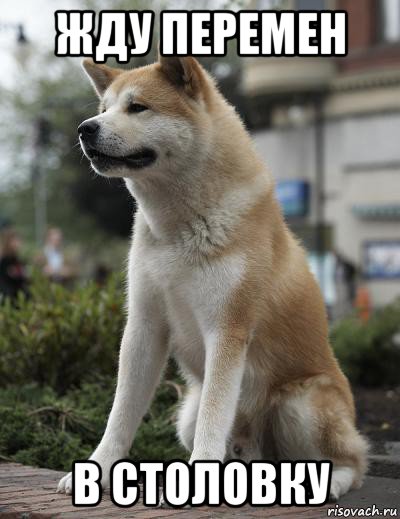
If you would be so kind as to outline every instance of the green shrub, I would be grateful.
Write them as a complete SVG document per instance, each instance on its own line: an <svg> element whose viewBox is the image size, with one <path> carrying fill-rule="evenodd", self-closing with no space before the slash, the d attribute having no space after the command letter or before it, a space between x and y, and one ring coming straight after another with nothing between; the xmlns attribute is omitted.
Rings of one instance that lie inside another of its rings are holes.
<svg viewBox="0 0 400 519"><path fill-rule="evenodd" d="M386 385L395 385L400 383L400 347L399 343L400 337L400 299L394 303L374 312L369 321L365 323L353 317L342 320L333 329L331 335L332 344L336 355L345 373L353 383L369 386Z"/></svg>
<svg viewBox="0 0 400 519"><path fill-rule="evenodd" d="M64 393L68 388L79 385L84 381L94 380L99 376L115 375L116 370L119 345L124 323L123 300L123 290L119 281L115 278L111 279L103 289L92 283L72 290L51 282L41 277L36 277L32 285L30 297L20 296L16 304L6 301L0 304L0 385L3 387L9 384L23 385L31 382L52 387L58 393Z"/></svg>
<svg viewBox="0 0 400 519"><path fill-rule="evenodd" d="M68 391L64 396L60 397L49 387L27 386L4 389L0 390L0 458L7 459L27 464L62 470L70 470L73 460L88 458L101 438L112 402L114 390L114 382L110 379L104 379L95 383L84 383L81 388ZM137 433L130 455L132 459L165 460L176 458L185 459L186 454L177 442L175 434L174 416L177 399L177 393L171 385L163 383L158 390L153 403Z"/></svg>

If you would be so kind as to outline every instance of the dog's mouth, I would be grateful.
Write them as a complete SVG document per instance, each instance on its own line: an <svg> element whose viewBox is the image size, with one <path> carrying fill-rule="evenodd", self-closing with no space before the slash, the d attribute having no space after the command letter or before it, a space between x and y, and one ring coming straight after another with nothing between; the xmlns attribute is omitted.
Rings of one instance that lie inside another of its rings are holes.
<svg viewBox="0 0 400 519"><path fill-rule="evenodd" d="M155 151L149 148L143 148L132 154L125 156L117 157L104 154L93 148L86 148L85 153L95 167L101 170L117 167L125 166L134 169L140 169L148 166L155 162L157 155Z"/></svg>

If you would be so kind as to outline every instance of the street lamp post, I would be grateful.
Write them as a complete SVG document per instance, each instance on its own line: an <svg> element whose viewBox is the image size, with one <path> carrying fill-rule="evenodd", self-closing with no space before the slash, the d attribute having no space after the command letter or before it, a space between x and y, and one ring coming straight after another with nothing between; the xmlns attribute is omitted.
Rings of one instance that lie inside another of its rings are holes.
<svg viewBox="0 0 400 519"><path fill-rule="evenodd" d="M37 245L40 246L42 245L47 225L47 187L45 171L41 163L41 158L43 149L48 142L49 130L49 124L47 120L41 116L37 116L34 121L33 153L32 168L32 180L33 184L35 236ZM0 31L10 30L16 32L16 40L18 45L26 45L28 42L25 32L24 27L22 23L0 23Z"/></svg>
<svg viewBox="0 0 400 519"><path fill-rule="evenodd" d="M18 44L24 44L28 43L28 41L26 37L23 24L17 24L17 40Z"/></svg>
<svg viewBox="0 0 400 519"><path fill-rule="evenodd" d="M317 274L321 290L325 297L324 263L325 243L325 201L325 155L324 122L324 115L323 110L324 96L322 92L321 94L316 96L314 105L315 109L315 223L315 245L317 256Z"/></svg>
<svg viewBox="0 0 400 519"><path fill-rule="evenodd" d="M0 31L8 31L10 30L16 32L16 40L18 44L24 44L28 43L28 40L25 34L24 25L20 23L0 22Z"/></svg>
<svg viewBox="0 0 400 519"><path fill-rule="evenodd" d="M46 173L40 161L44 147L48 144L49 134L49 123L44 117L40 116L35 119L34 126L33 154L32 177L34 193L35 227L35 235L37 246L42 246L47 226L47 188Z"/></svg>

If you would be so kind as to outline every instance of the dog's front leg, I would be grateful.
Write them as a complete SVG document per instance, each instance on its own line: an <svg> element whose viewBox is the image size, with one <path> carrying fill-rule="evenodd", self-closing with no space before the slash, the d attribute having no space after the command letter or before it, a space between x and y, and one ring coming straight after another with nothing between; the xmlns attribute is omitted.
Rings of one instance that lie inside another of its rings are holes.
<svg viewBox="0 0 400 519"><path fill-rule="evenodd" d="M113 405L102 440L90 459L98 462L103 467L103 486L108 485L108 476L112 463L128 455L134 436L144 414L146 412L152 398L166 360L167 350L167 338L157 330L157 324L147 318L143 318L139 323L137 318L132 322L127 324L121 346L117 387Z"/></svg>
<svg viewBox="0 0 400 519"><path fill-rule="evenodd" d="M167 356L167 331L161 317L163 313L159 306L159 298L155 295L151 296L151 289L140 290L140 280L135 285L135 293L131 299L132 303L122 341L120 352L117 388L112 408L103 437L90 459L97 462L102 467L102 482L103 488L108 486L110 469L114 462L127 456L131 446L133 438L141 420L149 405L162 372ZM72 493L72 481L71 473L61 479L58 488L59 492Z"/></svg>
<svg viewBox="0 0 400 519"><path fill-rule="evenodd" d="M190 462L198 460L218 460L223 461L226 453L227 442L234 422L245 363L247 348L247 333L231 335L227 334L212 334L206 342L206 358L204 380L195 432L194 447L191 457Z"/></svg>

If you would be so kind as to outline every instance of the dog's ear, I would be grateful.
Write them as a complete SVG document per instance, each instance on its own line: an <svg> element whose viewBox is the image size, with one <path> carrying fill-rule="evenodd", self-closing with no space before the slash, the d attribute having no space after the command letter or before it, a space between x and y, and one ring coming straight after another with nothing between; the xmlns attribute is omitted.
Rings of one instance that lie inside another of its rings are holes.
<svg viewBox="0 0 400 519"><path fill-rule="evenodd" d="M82 65L92 84L95 90L99 97L102 97L105 91L112 82L122 71L118 69L112 68L102 64L96 64L91 58L87 58L82 61Z"/></svg>
<svg viewBox="0 0 400 519"><path fill-rule="evenodd" d="M196 99L200 96L204 83L204 73L202 68L198 61L194 58L189 56L185 57L173 56L163 56L159 54L159 63L162 71L171 83L172 82L175 86L185 89L183 90L191 97Z"/></svg>

